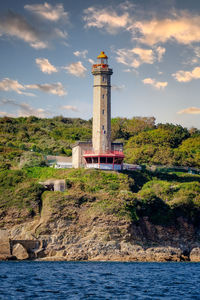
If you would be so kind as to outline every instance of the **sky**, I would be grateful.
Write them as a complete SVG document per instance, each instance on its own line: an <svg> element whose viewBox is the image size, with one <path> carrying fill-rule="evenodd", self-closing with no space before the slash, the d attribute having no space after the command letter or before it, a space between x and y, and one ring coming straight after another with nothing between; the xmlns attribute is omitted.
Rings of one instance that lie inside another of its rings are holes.
<svg viewBox="0 0 200 300"><path fill-rule="evenodd" d="M91 72L92 64L96 63L98 56L102 50L107 54L109 65L113 70L112 81L112 117L155 117L157 123L169 123L180 124L187 128L195 127L200 129L200 1L194 0L131 0L127 1L113 0L67 0L59 1L8 0L0 2L0 116L9 116L13 117L34 115L40 117L48 117L59 116L88 119L92 118L93 86L93 76Z"/></svg>

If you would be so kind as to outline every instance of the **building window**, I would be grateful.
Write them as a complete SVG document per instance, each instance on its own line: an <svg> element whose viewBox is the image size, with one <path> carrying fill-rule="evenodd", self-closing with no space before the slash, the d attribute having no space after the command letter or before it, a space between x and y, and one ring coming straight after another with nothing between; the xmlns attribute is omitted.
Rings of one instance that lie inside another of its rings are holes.
<svg viewBox="0 0 200 300"><path fill-rule="evenodd" d="M116 157L114 161L114 164L121 165L123 160L122 158Z"/></svg>
<svg viewBox="0 0 200 300"><path fill-rule="evenodd" d="M92 159L93 163L98 163L98 157L93 157Z"/></svg>
<svg viewBox="0 0 200 300"><path fill-rule="evenodd" d="M102 79L103 83L105 81L105 77L103 75Z"/></svg>
<svg viewBox="0 0 200 300"><path fill-rule="evenodd" d="M107 163L109 164L113 164L113 157L107 157Z"/></svg>
<svg viewBox="0 0 200 300"><path fill-rule="evenodd" d="M103 108L102 113L104 116L104 110Z"/></svg>
<svg viewBox="0 0 200 300"><path fill-rule="evenodd" d="M86 160L87 164L93 163L92 162L92 158L91 157L87 157Z"/></svg>
<svg viewBox="0 0 200 300"><path fill-rule="evenodd" d="M106 157L100 157L100 163L104 163L105 165L106 161Z"/></svg>
<svg viewBox="0 0 200 300"><path fill-rule="evenodd" d="M102 125L102 130L104 130L104 125Z"/></svg>

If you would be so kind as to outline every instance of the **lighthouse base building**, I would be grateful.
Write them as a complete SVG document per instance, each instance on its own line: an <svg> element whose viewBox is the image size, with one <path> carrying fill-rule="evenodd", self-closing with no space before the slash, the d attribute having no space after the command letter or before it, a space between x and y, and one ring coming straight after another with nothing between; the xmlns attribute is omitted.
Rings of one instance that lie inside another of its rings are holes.
<svg viewBox="0 0 200 300"><path fill-rule="evenodd" d="M94 77L93 94L93 117L92 140L91 142L79 142L75 144L72 150L72 164L74 168L84 167L89 168L94 168L108 170L123 170L123 161L124 157L123 150L123 143L111 143L111 76L113 72L111 68L109 68L108 62L108 58L104 52L101 52L97 59L97 64L92 65L92 73Z"/></svg>
<svg viewBox="0 0 200 300"><path fill-rule="evenodd" d="M123 143L111 143L111 151L110 151L106 153L95 153L93 148L92 146L92 142L82 142L82 141L75 144L72 149L72 166L75 168L79 168L83 167L88 168L92 168L108 170L122 170L123 168L123 161L124 157L123 150Z"/></svg>

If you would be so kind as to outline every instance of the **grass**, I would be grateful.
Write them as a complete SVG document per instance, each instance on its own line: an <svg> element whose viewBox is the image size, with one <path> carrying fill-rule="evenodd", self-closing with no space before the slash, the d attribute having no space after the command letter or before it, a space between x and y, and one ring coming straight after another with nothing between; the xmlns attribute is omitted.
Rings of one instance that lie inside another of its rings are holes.
<svg viewBox="0 0 200 300"><path fill-rule="evenodd" d="M19 170L6 170L0 172L0 214L8 210L13 207L21 212L26 211L26 215L33 216L40 213L42 203L50 207L52 211L56 212L64 210L69 210L65 212L71 219L76 217L76 208L86 205L88 213L114 216L120 219L136 221L141 217L148 216L151 221L156 224L167 224L175 222L176 218L180 216L186 218L191 222L195 224L199 224L200 207L200 176L196 175L177 173L160 174L147 171L118 172L96 170L74 169L55 169L47 167L35 167ZM44 192L44 188L38 183L50 178L61 179L65 179L67 184L67 189L64 193L58 192Z"/></svg>

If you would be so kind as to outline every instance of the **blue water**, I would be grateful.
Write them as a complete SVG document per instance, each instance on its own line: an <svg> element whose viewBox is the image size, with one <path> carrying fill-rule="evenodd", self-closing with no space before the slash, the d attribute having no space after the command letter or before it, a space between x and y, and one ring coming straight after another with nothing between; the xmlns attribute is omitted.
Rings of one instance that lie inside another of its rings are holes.
<svg viewBox="0 0 200 300"><path fill-rule="evenodd" d="M135 263L101 262L0 262L0 299L4 300L21 299L94 299L151 299L155 300L160 299L200 299L200 263Z"/></svg>

